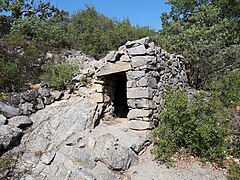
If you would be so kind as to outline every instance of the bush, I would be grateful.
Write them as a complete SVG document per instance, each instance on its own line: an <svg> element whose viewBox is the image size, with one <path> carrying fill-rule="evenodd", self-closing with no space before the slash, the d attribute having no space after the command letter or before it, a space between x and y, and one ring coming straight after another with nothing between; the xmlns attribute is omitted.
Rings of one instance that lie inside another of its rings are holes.
<svg viewBox="0 0 240 180"><path fill-rule="evenodd" d="M236 180L240 179L240 165L236 163L232 163L229 168L228 171L228 177L226 177L230 180Z"/></svg>
<svg viewBox="0 0 240 180"><path fill-rule="evenodd" d="M199 93L189 98L184 90L178 90L170 89L165 95L165 106L166 110L162 111L159 116L159 126L154 130L153 134L157 141L157 145L153 151L153 152L161 162L170 162L173 154L183 148L190 154L198 156L202 158L202 160L213 161L220 163L226 155L227 151L227 143L225 138L229 131L228 113L218 107L219 103L215 99L207 97L207 95L203 93Z"/></svg>
<svg viewBox="0 0 240 180"><path fill-rule="evenodd" d="M19 78L17 74L18 74L18 64L15 62L8 62L0 57L0 90L3 91L12 91L14 90L14 86L18 84L16 83L19 82Z"/></svg>
<svg viewBox="0 0 240 180"><path fill-rule="evenodd" d="M234 70L236 71L231 71L227 73L224 77L216 77L213 79L212 80L208 87L214 94L216 97L220 99L224 106L229 107L231 106L234 107L237 105L240 106L240 71L238 70Z"/></svg>
<svg viewBox="0 0 240 180"><path fill-rule="evenodd" d="M67 87L71 87L71 82L73 74L77 71L79 67L78 66L67 62L62 62L64 63L56 64L48 63L43 66L43 73L40 77L40 80L49 82L49 83L52 88L59 89L66 89Z"/></svg>

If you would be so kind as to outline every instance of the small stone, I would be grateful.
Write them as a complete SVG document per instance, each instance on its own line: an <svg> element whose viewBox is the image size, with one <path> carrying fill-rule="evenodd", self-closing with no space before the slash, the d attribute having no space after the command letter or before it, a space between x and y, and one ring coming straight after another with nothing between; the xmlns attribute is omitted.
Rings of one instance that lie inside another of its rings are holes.
<svg viewBox="0 0 240 180"><path fill-rule="evenodd" d="M41 157L41 162L47 165L50 165L56 154L55 152L50 152L52 153L47 152L49 153L43 153L43 155Z"/></svg>
<svg viewBox="0 0 240 180"><path fill-rule="evenodd" d="M133 130L143 131L146 130L152 130L154 127L154 123L152 122L141 121L131 120L130 123L129 128Z"/></svg>
<svg viewBox="0 0 240 180"><path fill-rule="evenodd" d="M22 112L23 113L21 114L28 115L32 113L36 112L36 111L33 104L28 102L25 102L25 103L21 105Z"/></svg>
<svg viewBox="0 0 240 180"><path fill-rule="evenodd" d="M52 93L52 95L56 101L60 100L63 96L64 95L63 92L59 91L56 91Z"/></svg>
<svg viewBox="0 0 240 180"><path fill-rule="evenodd" d="M36 108L37 110L44 109L45 106L43 102L42 98L37 98L37 103Z"/></svg>
<svg viewBox="0 0 240 180"><path fill-rule="evenodd" d="M130 71L126 73L127 75L127 79L130 80L135 80L145 76L145 71Z"/></svg>
<svg viewBox="0 0 240 180"><path fill-rule="evenodd" d="M143 55L147 54L147 48L146 50L145 45L139 45L141 46L134 47L127 50L129 55L135 56L138 55Z"/></svg>
<svg viewBox="0 0 240 180"><path fill-rule="evenodd" d="M45 105L49 105L53 103L54 101L54 96L51 96L47 97L43 97L44 103Z"/></svg>
<svg viewBox="0 0 240 180"><path fill-rule="evenodd" d="M0 109L1 115L2 113L5 117L10 118L16 116L20 114L20 112L19 108L16 108L12 106L6 104L0 101Z"/></svg>
<svg viewBox="0 0 240 180"><path fill-rule="evenodd" d="M39 90L38 88L38 93L43 97L49 97L50 95L50 90L47 88L40 88Z"/></svg>
<svg viewBox="0 0 240 180"><path fill-rule="evenodd" d="M131 110L130 110L127 116L128 119L133 119L141 117L150 117L152 115L152 111L150 110L137 109L133 109Z"/></svg>

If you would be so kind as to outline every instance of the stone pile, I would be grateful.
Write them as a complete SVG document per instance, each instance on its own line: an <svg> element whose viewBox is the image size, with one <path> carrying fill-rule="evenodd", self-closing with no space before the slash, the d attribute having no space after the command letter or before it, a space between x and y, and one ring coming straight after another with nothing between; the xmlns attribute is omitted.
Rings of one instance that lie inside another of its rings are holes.
<svg viewBox="0 0 240 180"><path fill-rule="evenodd" d="M126 91L127 95L127 103L129 108L129 112L127 116L128 120L152 121L155 119L160 107L162 107L164 103L163 95L166 85L172 85L176 87L188 87L188 82L182 56L168 53L161 48L154 45L148 37L139 40L128 42L117 50L119 51L111 51L104 59L100 60L102 62L102 66L96 71L96 75L99 81L95 81L96 93L92 95L96 101L106 107L105 113L113 113L113 108L114 92L118 85L116 85L115 74L126 73L127 83Z"/></svg>
<svg viewBox="0 0 240 180"><path fill-rule="evenodd" d="M60 100L63 96L63 93L59 91L51 92L47 87L43 87L37 90L29 90L23 93L10 96L6 99L6 103L0 101L0 114L1 112L0 119L0 153L6 150L15 144L19 142L24 130L28 127L32 125L32 121L29 117L29 115L38 111L42 109L47 105L49 105L56 101Z"/></svg>

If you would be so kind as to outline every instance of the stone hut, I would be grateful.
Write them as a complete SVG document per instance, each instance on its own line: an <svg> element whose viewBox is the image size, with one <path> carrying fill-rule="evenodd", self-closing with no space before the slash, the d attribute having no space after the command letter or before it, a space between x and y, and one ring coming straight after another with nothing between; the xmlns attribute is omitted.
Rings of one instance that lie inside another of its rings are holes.
<svg viewBox="0 0 240 180"><path fill-rule="evenodd" d="M128 118L128 120L137 120L151 122L155 120L158 112L164 102L162 96L166 85L169 84L178 87L184 87L188 86L184 63L182 62L183 58L181 55L170 54L159 47L155 46L154 42L151 42L150 38L148 37L142 39L128 42L124 46L119 47L118 51L112 51L108 53L104 59L100 60L102 65L97 69L96 74L97 79L94 84L97 93L91 95L104 108L104 114L116 115L118 117Z"/></svg>

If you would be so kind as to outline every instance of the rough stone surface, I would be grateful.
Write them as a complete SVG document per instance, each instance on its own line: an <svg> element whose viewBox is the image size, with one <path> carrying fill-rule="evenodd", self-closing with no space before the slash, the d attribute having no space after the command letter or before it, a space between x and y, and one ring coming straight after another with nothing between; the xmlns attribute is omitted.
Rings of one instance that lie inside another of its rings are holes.
<svg viewBox="0 0 240 180"><path fill-rule="evenodd" d="M130 110L127 117L129 118L127 119L134 119L142 117L150 117L152 115L152 111L151 110L137 109L134 109Z"/></svg>
<svg viewBox="0 0 240 180"><path fill-rule="evenodd" d="M22 130L13 126L9 125L1 125L0 128L0 152L1 150L5 150L7 149L16 142L19 137L21 136L22 132Z"/></svg>
<svg viewBox="0 0 240 180"><path fill-rule="evenodd" d="M127 50L129 55L135 56L138 55L143 55L147 54L147 49L146 51L145 45L139 45L141 46L133 47Z"/></svg>
<svg viewBox="0 0 240 180"><path fill-rule="evenodd" d="M0 126L5 124L7 121L6 117L0 114Z"/></svg>
<svg viewBox="0 0 240 180"><path fill-rule="evenodd" d="M135 165L138 161L138 157L132 152L128 149L118 144L115 137L112 134L108 133L96 138L96 142L93 151L96 155L95 160L100 161L105 164L110 168L114 170L127 170L131 165Z"/></svg>
<svg viewBox="0 0 240 180"><path fill-rule="evenodd" d="M50 90L47 88L40 88L39 90L38 88L38 93L43 97L49 97L50 95Z"/></svg>
<svg viewBox="0 0 240 180"><path fill-rule="evenodd" d="M54 100L58 101L59 100L63 97L63 92L59 91L54 91L56 92L51 93L54 98Z"/></svg>
<svg viewBox="0 0 240 180"><path fill-rule="evenodd" d="M14 117L9 119L9 123L7 124L12 125L19 128L23 128L23 129L33 124L32 123L32 122L30 118L26 116L16 116Z"/></svg>
<svg viewBox="0 0 240 180"><path fill-rule="evenodd" d="M0 101L0 111L5 117L10 118L16 116L20 114L20 112L19 108L16 108L12 106L6 104Z"/></svg>
<svg viewBox="0 0 240 180"><path fill-rule="evenodd" d="M144 130L151 130L155 127L154 126L153 122L149 122L141 121L131 120L130 123L129 128L135 130L141 130L139 131Z"/></svg>
<svg viewBox="0 0 240 180"><path fill-rule="evenodd" d="M131 99L144 98L151 98L152 96L152 90L146 87L137 88L139 87L135 88L131 88L127 89L127 98Z"/></svg>
<svg viewBox="0 0 240 180"><path fill-rule="evenodd" d="M34 100L38 97L39 94L37 90L31 90L24 92L22 95L22 97L25 101L30 102Z"/></svg>
<svg viewBox="0 0 240 180"><path fill-rule="evenodd" d="M96 76L105 76L111 74L123 72L125 72L131 69L131 67L130 63L126 62L122 62L118 61L119 62L114 63L116 64L112 63L107 63L97 71Z"/></svg>

